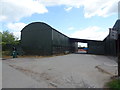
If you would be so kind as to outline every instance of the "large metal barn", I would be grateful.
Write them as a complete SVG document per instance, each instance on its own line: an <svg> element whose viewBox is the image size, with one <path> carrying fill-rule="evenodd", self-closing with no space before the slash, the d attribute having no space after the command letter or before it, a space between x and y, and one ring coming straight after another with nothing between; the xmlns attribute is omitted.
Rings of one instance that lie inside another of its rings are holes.
<svg viewBox="0 0 120 90"><path fill-rule="evenodd" d="M25 54L40 55L50 55L64 53L68 53L75 52L77 49L77 43L75 42L71 42L69 38L65 35L56 30L50 26L42 22L36 22L32 23L24 27L21 32L21 45Z"/></svg>
<svg viewBox="0 0 120 90"><path fill-rule="evenodd" d="M119 46L119 42L120 34L120 20L118 19L112 29L110 29L109 35L102 41L91 40L83 39L70 38L60 32L56 30L50 26L42 22L35 22L28 25L23 28L21 32L21 44L22 48L25 53L25 54L44 55L49 55L65 53L72 53L77 52L77 46L78 48L77 42L81 42L89 44L88 45L88 49L87 53L90 54L95 54L108 55L117 56L117 55L120 50L118 50ZM114 34L113 31L118 33L117 34L112 36L115 36L112 38L111 39L111 34ZM117 35L118 36L118 40L114 39Z"/></svg>

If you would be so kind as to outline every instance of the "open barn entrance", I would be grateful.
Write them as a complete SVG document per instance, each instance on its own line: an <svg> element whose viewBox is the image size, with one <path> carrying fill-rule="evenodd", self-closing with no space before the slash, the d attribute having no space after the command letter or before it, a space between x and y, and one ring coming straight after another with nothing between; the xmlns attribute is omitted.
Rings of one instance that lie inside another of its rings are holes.
<svg viewBox="0 0 120 90"><path fill-rule="evenodd" d="M96 41L96 40L88 40L88 39L78 39L78 38L70 38L70 41L74 43L77 42L79 47L80 45L83 46L84 45L85 47L84 47L84 50L86 50L86 53L92 54L91 53L95 53L96 51L95 51L95 47L97 47L98 43L101 43L100 41ZM76 53L80 53L80 52L76 52ZM102 43L102 44L104 44ZM82 48L83 49L83 47ZM100 44L101 45L101 44ZM79 49L78 49L79 50Z"/></svg>
<svg viewBox="0 0 120 90"><path fill-rule="evenodd" d="M76 53L85 54L86 54L88 50L88 43L86 43L78 42L78 52Z"/></svg>
<svg viewBox="0 0 120 90"><path fill-rule="evenodd" d="M74 38L70 38L71 41L73 42L77 42L78 44L78 48L76 49L78 49L76 53L81 54L87 54L88 52L88 45L89 41L93 41L94 40L81 39Z"/></svg>

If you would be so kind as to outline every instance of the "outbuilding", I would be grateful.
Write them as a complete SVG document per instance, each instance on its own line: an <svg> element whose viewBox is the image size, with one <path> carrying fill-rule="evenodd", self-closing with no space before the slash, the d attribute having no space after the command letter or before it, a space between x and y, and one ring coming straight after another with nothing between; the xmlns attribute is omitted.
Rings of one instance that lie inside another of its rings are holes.
<svg viewBox="0 0 120 90"><path fill-rule="evenodd" d="M60 32L56 30L47 24L42 22L34 22L30 24L29 24L22 29L21 34L21 45L25 54L29 54L32 55L30 54L41 55L50 55L64 53L68 53L75 52L77 49L77 43L75 42L71 42L69 38L70 37L68 37Z"/></svg>

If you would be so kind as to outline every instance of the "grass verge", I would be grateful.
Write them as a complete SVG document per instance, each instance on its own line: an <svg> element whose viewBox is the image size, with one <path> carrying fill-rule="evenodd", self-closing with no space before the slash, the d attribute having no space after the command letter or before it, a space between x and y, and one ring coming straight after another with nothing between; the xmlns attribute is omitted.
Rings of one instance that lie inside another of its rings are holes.
<svg viewBox="0 0 120 90"><path fill-rule="evenodd" d="M106 84L108 88L112 88L112 90L120 90L120 79L115 79L111 81Z"/></svg>

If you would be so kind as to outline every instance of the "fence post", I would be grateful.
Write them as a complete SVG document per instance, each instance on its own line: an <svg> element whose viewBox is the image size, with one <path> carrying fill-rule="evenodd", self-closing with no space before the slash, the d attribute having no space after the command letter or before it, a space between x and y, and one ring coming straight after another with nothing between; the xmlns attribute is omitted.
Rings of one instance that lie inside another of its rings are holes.
<svg viewBox="0 0 120 90"><path fill-rule="evenodd" d="M118 77L120 77L120 35L118 35L118 46L117 44L118 48Z"/></svg>
<svg viewBox="0 0 120 90"><path fill-rule="evenodd" d="M120 77L120 54L119 52L118 61L118 77Z"/></svg>

